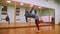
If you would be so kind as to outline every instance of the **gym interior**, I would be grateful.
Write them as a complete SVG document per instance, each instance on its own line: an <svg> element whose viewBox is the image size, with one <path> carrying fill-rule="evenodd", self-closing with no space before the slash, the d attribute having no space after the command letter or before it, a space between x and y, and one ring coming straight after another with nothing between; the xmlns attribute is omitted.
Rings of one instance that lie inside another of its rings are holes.
<svg viewBox="0 0 60 34"><path fill-rule="evenodd" d="M0 0L0 34L60 34L60 4L55 3L54 0ZM33 18L28 18L28 22L26 22L25 15L25 13L26 9L30 10L34 5L34 9L33 8L32 12L34 15L34 10L38 10L37 11L37 15L39 16L39 22L40 20L39 26L40 32L37 32L36 24L35 23L35 19ZM7 14L9 16L10 22L10 23L7 22L5 18L6 18Z"/></svg>

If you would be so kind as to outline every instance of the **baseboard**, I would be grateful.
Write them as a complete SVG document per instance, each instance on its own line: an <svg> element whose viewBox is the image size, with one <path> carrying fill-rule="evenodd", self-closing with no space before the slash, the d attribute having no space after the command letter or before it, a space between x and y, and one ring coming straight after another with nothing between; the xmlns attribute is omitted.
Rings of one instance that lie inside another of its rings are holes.
<svg viewBox="0 0 60 34"><path fill-rule="evenodd" d="M9 29L20 28L26 28L37 27L34 25L32 26L25 26L13 27L0 27L0 29ZM46 26L52 26L50 25L39 25L39 27Z"/></svg>
<svg viewBox="0 0 60 34"><path fill-rule="evenodd" d="M45 23L52 23L50 22L42 22Z"/></svg>

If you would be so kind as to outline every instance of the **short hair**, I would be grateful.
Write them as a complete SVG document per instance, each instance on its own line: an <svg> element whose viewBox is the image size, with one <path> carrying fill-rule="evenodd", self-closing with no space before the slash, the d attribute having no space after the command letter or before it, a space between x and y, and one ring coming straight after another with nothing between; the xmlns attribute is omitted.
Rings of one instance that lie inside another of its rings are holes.
<svg viewBox="0 0 60 34"><path fill-rule="evenodd" d="M25 11L25 13L28 13L28 11Z"/></svg>

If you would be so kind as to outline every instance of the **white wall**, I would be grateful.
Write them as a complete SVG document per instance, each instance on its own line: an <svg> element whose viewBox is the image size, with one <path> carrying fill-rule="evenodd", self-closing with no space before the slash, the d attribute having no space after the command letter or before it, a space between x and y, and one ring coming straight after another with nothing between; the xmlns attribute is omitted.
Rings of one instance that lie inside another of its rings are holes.
<svg viewBox="0 0 60 34"><path fill-rule="evenodd" d="M55 10L56 8L55 13L55 24L58 24L59 22L59 8L58 10L56 6Z"/></svg>
<svg viewBox="0 0 60 34"><path fill-rule="evenodd" d="M26 3L36 5L44 7L52 8L55 9L55 24L59 24L59 18L58 17L60 16L59 13L60 15L58 5L54 3L54 0L48 0L48 2L47 2L43 0L12 0L14 1Z"/></svg>
<svg viewBox="0 0 60 34"><path fill-rule="evenodd" d="M20 22L25 22L25 15L24 17L25 12L25 8L20 8L20 14L19 19L20 17Z"/></svg>
<svg viewBox="0 0 60 34"><path fill-rule="evenodd" d="M60 17L60 4L59 6L59 17ZM60 18L59 18L59 22L60 22Z"/></svg>
<svg viewBox="0 0 60 34"><path fill-rule="evenodd" d="M58 13L59 23L60 21L60 6L59 4L58 11L59 11Z"/></svg>
<svg viewBox="0 0 60 34"><path fill-rule="evenodd" d="M7 6L7 12L9 16L10 20L11 23L15 22L14 21L14 6Z"/></svg>
<svg viewBox="0 0 60 34"><path fill-rule="evenodd" d="M2 18L1 12L2 6L0 6L0 24L1 22L1 16Z"/></svg>

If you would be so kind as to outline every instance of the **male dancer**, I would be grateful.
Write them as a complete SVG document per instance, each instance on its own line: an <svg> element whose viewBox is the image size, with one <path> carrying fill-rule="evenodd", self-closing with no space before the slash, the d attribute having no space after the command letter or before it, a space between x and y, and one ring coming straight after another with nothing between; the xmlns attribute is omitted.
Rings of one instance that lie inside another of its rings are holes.
<svg viewBox="0 0 60 34"><path fill-rule="evenodd" d="M32 10L35 8L33 6L32 9L30 11L26 10L25 12L25 16L26 22L28 22L27 18L35 18L35 23L38 30L38 33L40 29L39 28L39 22L40 24L39 18L37 14L37 11L35 9L35 14L32 14Z"/></svg>

